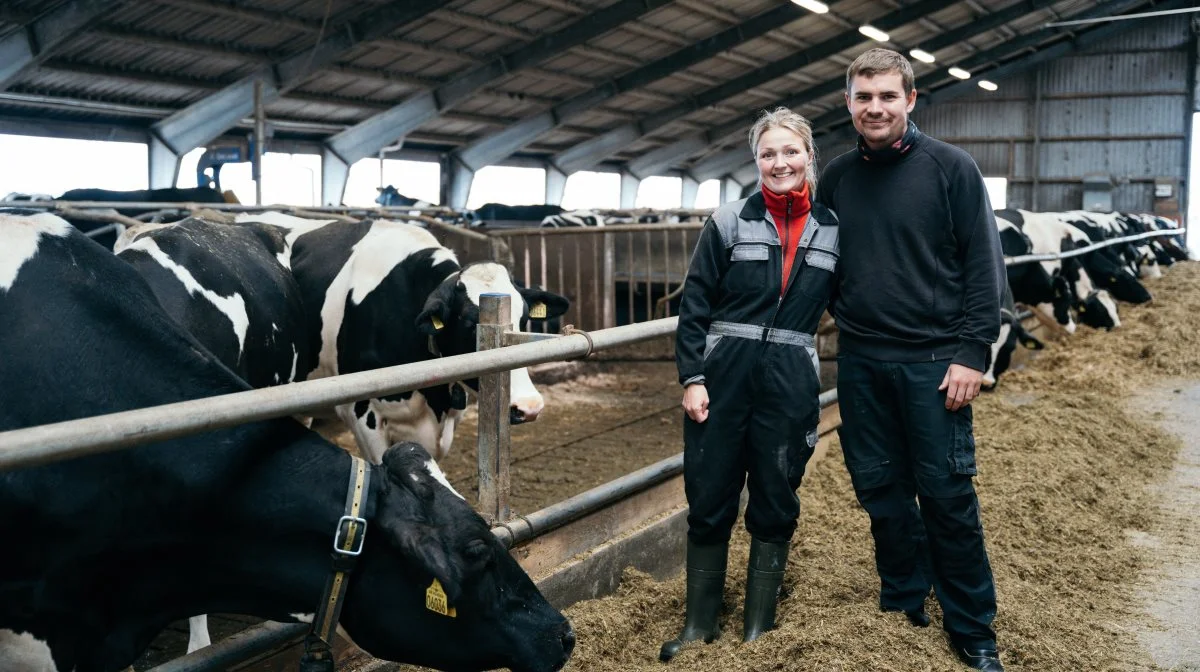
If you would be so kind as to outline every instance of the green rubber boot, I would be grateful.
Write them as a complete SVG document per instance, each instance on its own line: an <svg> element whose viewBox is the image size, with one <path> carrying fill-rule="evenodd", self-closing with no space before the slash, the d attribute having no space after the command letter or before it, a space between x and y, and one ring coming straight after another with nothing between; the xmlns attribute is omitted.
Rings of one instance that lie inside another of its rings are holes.
<svg viewBox="0 0 1200 672"><path fill-rule="evenodd" d="M790 544L786 543L767 543L752 538L749 561L744 609L744 642L750 642L775 626L775 616Z"/></svg>
<svg viewBox="0 0 1200 672"><path fill-rule="evenodd" d="M684 628L677 637L664 643L661 648L659 657L661 662L669 662L687 642L702 640L709 644L721 635L718 620L722 602L727 563L728 542L710 545L698 545L688 539L687 550L686 613Z"/></svg>

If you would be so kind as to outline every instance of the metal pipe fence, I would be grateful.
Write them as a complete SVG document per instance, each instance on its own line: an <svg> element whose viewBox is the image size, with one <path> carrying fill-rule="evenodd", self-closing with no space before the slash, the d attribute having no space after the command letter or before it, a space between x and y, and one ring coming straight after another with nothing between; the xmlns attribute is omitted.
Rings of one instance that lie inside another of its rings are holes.
<svg viewBox="0 0 1200 672"><path fill-rule="evenodd" d="M0 472L82 456L115 451L132 446L246 423L326 408L363 399L394 394L541 363L571 359L591 352L668 335L675 330L676 317L657 321L532 342L485 352L477 352L327 378L51 424L0 433Z"/></svg>
<svg viewBox="0 0 1200 672"><path fill-rule="evenodd" d="M1146 232L1095 242L1085 247L1064 252L1041 254L1032 254L1005 258L1005 265L1009 266L1035 262L1059 260L1079 256L1114 245L1132 242L1149 238L1180 235L1187 232L1187 228L1167 229Z"/></svg>

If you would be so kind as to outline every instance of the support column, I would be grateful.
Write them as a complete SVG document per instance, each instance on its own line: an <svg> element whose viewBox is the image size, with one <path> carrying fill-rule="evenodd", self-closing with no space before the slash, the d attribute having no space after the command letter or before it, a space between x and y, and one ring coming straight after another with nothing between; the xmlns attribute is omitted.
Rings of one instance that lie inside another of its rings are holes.
<svg viewBox="0 0 1200 672"><path fill-rule="evenodd" d="M452 157L448 162L448 170L444 170L443 177L449 181L444 187L447 194L447 201L443 204L452 208L465 209L470 195L474 175L474 171Z"/></svg>
<svg viewBox="0 0 1200 672"><path fill-rule="evenodd" d="M721 178L721 202L726 203L740 199L742 185L729 177Z"/></svg>
<svg viewBox="0 0 1200 672"><path fill-rule="evenodd" d="M550 205L561 205L565 192L566 183L568 178L566 174L559 170L550 163L545 163L545 204Z"/></svg>
<svg viewBox="0 0 1200 672"><path fill-rule="evenodd" d="M322 150L321 204L327 206L342 205L350 167L343 159L327 147Z"/></svg>
<svg viewBox="0 0 1200 672"><path fill-rule="evenodd" d="M620 207L623 209L631 209L635 207L636 199L641 180L637 177L630 173L624 171L620 173L621 177L620 192Z"/></svg>
<svg viewBox="0 0 1200 672"><path fill-rule="evenodd" d="M694 208L698 192L699 182L694 179L689 175L686 174L682 176L681 193L681 208L686 209L690 209Z"/></svg>
<svg viewBox="0 0 1200 672"><path fill-rule="evenodd" d="M151 189L171 188L176 186L181 161L181 157L152 133L148 145L148 184Z"/></svg>

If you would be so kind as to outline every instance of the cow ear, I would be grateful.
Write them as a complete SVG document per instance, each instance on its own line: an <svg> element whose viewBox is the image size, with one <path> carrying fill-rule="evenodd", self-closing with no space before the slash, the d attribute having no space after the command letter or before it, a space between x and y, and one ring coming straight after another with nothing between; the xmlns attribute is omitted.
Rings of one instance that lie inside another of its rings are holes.
<svg viewBox="0 0 1200 672"><path fill-rule="evenodd" d="M376 522L389 542L400 551L402 555L440 583L451 605L461 596L461 581L451 554L447 551L444 536L429 520L425 510L434 504L434 493L425 464L430 458L427 452L416 443L406 442L390 447L383 457L382 465L388 481L383 497L381 510L377 512Z"/></svg>
<svg viewBox="0 0 1200 672"><path fill-rule="evenodd" d="M439 299L431 297L426 303L423 310L416 319L416 324L419 330L423 335L432 336L439 334L444 328L449 319L450 307Z"/></svg>
<svg viewBox="0 0 1200 672"><path fill-rule="evenodd" d="M422 311L418 316L416 322L419 329L425 335L436 335L444 329L450 323L458 280L457 274L453 274L441 283L428 297Z"/></svg>
<svg viewBox="0 0 1200 672"><path fill-rule="evenodd" d="M1043 342L1039 339L1021 329L1017 335L1018 339L1024 348L1032 350L1041 350L1045 347Z"/></svg>
<svg viewBox="0 0 1200 672"><path fill-rule="evenodd" d="M549 319L560 316L566 313L570 306L570 301L565 297L540 289L517 288L529 309L529 317L536 319Z"/></svg>

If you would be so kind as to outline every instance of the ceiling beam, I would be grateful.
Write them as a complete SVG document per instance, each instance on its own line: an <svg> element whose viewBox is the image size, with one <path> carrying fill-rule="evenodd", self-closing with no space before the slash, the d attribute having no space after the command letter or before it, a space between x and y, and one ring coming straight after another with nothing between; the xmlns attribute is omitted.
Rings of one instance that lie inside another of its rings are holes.
<svg viewBox="0 0 1200 672"><path fill-rule="evenodd" d="M936 50L985 32L1008 20L1026 15L1032 11L1048 10L1054 0L1027 0L1022 3L977 19L921 45L926 51ZM992 49L973 54L953 64L969 70L1022 53L1050 40L1067 38L1068 43L1074 33L1060 29L1049 33L1035 27L1032 31ZM695 164L688 172L697 180L712 179L729 173L748 161L746 148L735 148L714 155ZM962 82L954 80L945 74L949 64L917 79L916 87L920 91L927 91L940 82L950 79L956 83L944 88L957 87L955 96L978 88L975 79ZM1074 14L1070 18L1087 18L1110 15L1117 11L1126 11L1142 2L1137 0L1133 2L1111 2ZM811 120L815 133L832 125L838 125L849 121L849 116L843 105L838 105L827 112ZM918 105L926 105L920 101L928 97L938 102L946 99L948 94L933 92L918 95ZM709 137L715 137L717 130L731 132L735 129L731 123L709 131ZM788 102L794 106L807 91L794 98L778 101L786 106ZM844 89L844 76L837 81L838 90ZM742 129L750 123L746 118L740 120ZM831 80L820 88L829 88Z"/></svg>
<svg viewBox="0 0 1200 672"><path fill-rule="evenodd" d="M742 43L808 15L806 11L791 3L786 3L709 37L610 80L554 106L549 110L528 118L500 132L473 143L456 153L456 157L474 171L502 160L534 141L543 134L588 111L605 101L686 69Z"/></svg>
<svg viewBox="0 0 1200 672"><path fill-rule="evenodd" d="M42 62L71 37L85 30L92 22L117 3L113 0L72 0L22 26L22 28L0 38L0 90L6 88L27 68Z"/></svg>
<svg viewBox="0 0 1200 672"><path fill-rule="evenodd" d="M567 174L587 169L611 155L615 149L632 143L675 120L697 111L784 76L793 71L858 45L867 40L857 29L852 29L722 84L694 95L668 108L646 116L635 123L622 125L592 140L576 146L554 157L552 161L558 169ZM885 31L916 20L926 14L953 4L957 0L920 0L915 3L872 20L871 24Z"/></svg>
<svg viewBox="0 0 1200 672"><path fill-rule="evenodd" d="M178 157L216 137L253 111L255 80L263 81L263 101L269 102L297 86L321 68L332 63L335 58L363 42L386 36L397 28L435 10L441 4L435 0L405 0L376 8L355 19L333 27L318 43L270 65L261 67L248 76L154 124L151 131L155 143L160 144L159 154L168 151ZM211 11L213 3L187 0L185 4L197 5Z"/></svg>
<svg viewBox="0 0 1200 672"><path fill-rule="evenodd" d="M578 19L557 32L545 35L481 66L461 75L431 91L415 95L389 110L374 116L335 136L327 142L327 151L349 165L362 158L372 155L382 148L407 135L426 122L458 104L482 88L518 70L530 67L567 49L586 42L669 2L669 0L619 0L616 3Z"/></svg>
<svg viewBox="0 0 1200 672"><path fill-rule="evenodd" d="M230 4L211 0L152 0L157 4L170 6L203 13L245 20L271 27L283 26L296 31L306 33L316 33L320 31L322 21L302 18L288 14L235 6Z"/></svg>

